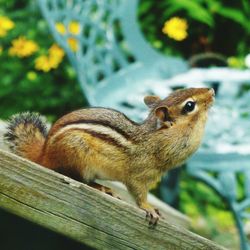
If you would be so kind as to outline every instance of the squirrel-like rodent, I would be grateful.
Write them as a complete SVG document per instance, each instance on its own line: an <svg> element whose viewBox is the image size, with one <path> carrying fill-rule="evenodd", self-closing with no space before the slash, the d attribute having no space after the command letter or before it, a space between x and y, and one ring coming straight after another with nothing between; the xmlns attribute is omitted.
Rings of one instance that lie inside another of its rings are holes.
<svg viewBox="0 0 250 250"><path fill-rule="evenodd" d="M180 165L198 149L202 138L209 108L212 104L214 99L214 89L202 88L189 88L175 91L163 100L156 96L146 96L143 101L151 109L147 118L142 124L135 123L118 111L106 108L88 108L75 111L62 117L47 132L46 123L38 114L28 112L15 115L10 119L5 138L13 152L21 156L51 169L62 172L67 175L77 177L86 182L101 179L119 181L124 183L140 208L144 210L150 218L150 224L156 224L159 218L158 210L153 208L147 201L147 194L150 187L168 170Z"/></svg>

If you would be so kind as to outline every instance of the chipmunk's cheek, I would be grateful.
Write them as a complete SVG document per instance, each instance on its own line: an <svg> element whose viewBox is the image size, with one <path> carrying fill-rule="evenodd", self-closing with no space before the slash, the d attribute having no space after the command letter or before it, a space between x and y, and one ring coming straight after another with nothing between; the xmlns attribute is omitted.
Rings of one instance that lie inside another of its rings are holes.
<svg viewBox="0 0 250 250"><path fill-rule="evenodd" d="M206 105L208 110L209 109L213 106L213 101L210 102L206 104L208 105Z"/></svg>
<svg viewBox="0 0 250 250"><path fill-rule="evenodd" d="M208 111L213 104L212 98L211 100L208 100L204 101L204 105L203 103L202 108L205 110L203 111Z"/></svg>
<svg viewBox="0 0 250 250"><path fill-rule="evenodd" d="M161 128L164 129L172 127L174 124L172 121L165 121L167 122L162 122Z"/></svg>

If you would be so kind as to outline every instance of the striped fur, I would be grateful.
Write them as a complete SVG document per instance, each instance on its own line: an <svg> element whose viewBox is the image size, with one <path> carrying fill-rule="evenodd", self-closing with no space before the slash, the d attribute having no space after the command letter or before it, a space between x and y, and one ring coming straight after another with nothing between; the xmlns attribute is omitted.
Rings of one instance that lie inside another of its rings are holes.
<svg viewBox="0 0 250 250"><path fill-rule="evenodd" d="M107 126L101 125L97 123L88 123L88 120L86 124L84 122L86 121L82 120L81 119L81 123L78 121L74 123L68 124L58 130L50 137L50 143L53 143L53 141L57 140L58 136L62 135L63 134L68 133L73 130L75 130L82 131L91 135L96 138L100 139L106 142L115 146L125 148L129 148L131 144L131 143L124 135L124 133L119 133L117 129L114 127Z"/></svg>
<svg viewBox="0 0 250 250"><path fill-rule="evenodd" d="M107 121L89 120L83 119L82 119L75 121L66 123L62 126L65 127L67 127L71 125L82 124L90 124L90 127L98 126L98 125L103 127L104 128L110 128L110 132L111 130L121 135L128 140L131 140L131 136L125 131L118 127L113 125L109 122Z"/></svg>

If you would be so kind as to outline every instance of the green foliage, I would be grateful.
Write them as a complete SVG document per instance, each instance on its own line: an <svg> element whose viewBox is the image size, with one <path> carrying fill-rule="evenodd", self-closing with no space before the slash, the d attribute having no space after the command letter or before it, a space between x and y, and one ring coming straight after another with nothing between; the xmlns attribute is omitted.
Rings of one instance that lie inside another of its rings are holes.
<svg viewBox="0 0 250 250"><path fill-rule="evenodd" d="M40 55L47 52L50 47L54 42L47 25L45 21L42 17L35 2L31 1L19 1L11 0L7 2L0 0L0 6L4 6L0 11L0 15L9 17L15 24L14 29L10 30L5 37L0 38L0 44L3 48L3 52L0 56L0 73L1 77L0 86L1 119L5 119L14 113L27 110L40 112L48 117L52 120L61 115L67 112L81 107L85 105L84 99L78 83L76 77L75 73L69 63L65 58L58 68L47 73L35 69L34 61ZM33 55L26 58L19 58L15 56L10 56L8 51L11 46L11 42L19 36L24 36L36 42L39 46L39 51Z"/></svg>
<svg viewBox="0 0 250 250"><path fill-rule="evenodd" d="M176 0L160 1L156 2L151 0L145 0L140 2L141 6L139 12L139 18L143 32L147 38L153 45L164 53L178 55L188 58L196 54L210 51L228 56L244 57L249 53L250 31L249 18L250 20L250 3L248 0L232 1L224 0L220 1L214 0L197 0L193 1L187 0ZM187 38L181 42L175 41L162 33L162 29L164 22L174 16L178 16L187 20L189 26ZM224 37L227 37L226 42Z"/></svg>
<svg viewBox="0 0 250 250"><path fill-rule="evenodd" d="M25 110L35 110L51 117L59 116L68 111L85 105L83 97L74 72L66 58L63 61L58 68L47 73L42 72L35 69L34 64L35 59L40 55L46 53L54 41L50 34L48 27L45 21L41 16L35 1L20 1L12 0L8 1L0 0L0 14L8 17L15 22L15 28L9 31L7 36L0 38L0 46L4 49L0 56L0 61L1 65L0 70L1 80L0 84L1 118L5 118L14 113ZM194 54L210 50L227 55L243 58L249 51L248 45L250 41L250 26L247 24L250 17L250 4L248 0L234 1L200 0L193 1L185 0L154 1L150 0L145 0L140 2L139 9L139 18L142 28L147 38L153 46L161 50L165 53L188 57ZM189 26L188 33L188 38L181 42L171 39L162 33L162 29L164 22L174 16L179 16L185 18L188 22ZM39 50L36 54L26 58L11 57L8 52L12 41L21 35L26 36L27 38L35 41L40 46ZM227 43L225 43L225 33L227 36ZM239 63L241 68L243 63Z"/></svg>
<svg viewBox="0 0 250 250"><path fill-rule="evenodd" d="M237 232L233 216L224 200L211 188L205 184L195 179L190 178L185 171L182 171L180 187L181 190L180 195L180 210L185 214L192 218L192 227L194 231L203 236L219 243L231 249L235 249L238 247L238 243ZM238 188L239 197L242 197L242 193L243 185L240 185Z"/></svg>
<svg viewBox="0 0 250 250"><path fill-rule="evenodd" d="M171 16L169 15L174 15L178 12L181 11L185 11L187 15L188 16L193 19L201 23L203 23L211 27L215 26L214 25L214 21L213 17L208 9L204 8L204 6L202 6L201 2L197 1L181 0L168 0L170 1L166 1L166 9L171 9L172 11L170 12L169 10L168 15Z"/></svg>

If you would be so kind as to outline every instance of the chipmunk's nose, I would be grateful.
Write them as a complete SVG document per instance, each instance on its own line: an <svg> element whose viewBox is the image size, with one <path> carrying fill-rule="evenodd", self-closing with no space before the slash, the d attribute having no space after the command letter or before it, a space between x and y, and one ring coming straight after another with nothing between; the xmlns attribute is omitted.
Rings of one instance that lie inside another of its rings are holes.
<svg viewBox="0 0 250 250"><path fill-rule="evenodd" d="M215 92L213 88L208 88L209 91L212 96L215 97Z"/></svg>

